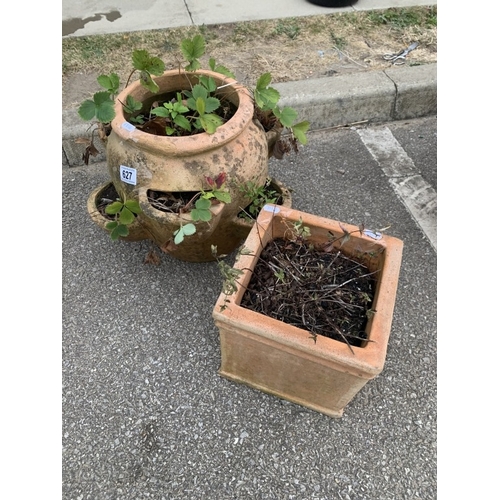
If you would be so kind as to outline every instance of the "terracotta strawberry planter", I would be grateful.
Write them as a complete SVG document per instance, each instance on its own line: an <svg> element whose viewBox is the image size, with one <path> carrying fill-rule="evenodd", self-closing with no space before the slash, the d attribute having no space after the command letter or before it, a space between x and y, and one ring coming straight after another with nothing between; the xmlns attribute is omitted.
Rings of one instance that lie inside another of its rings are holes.
<svg viewBox="0 0 500 500"><path fill-rule="evenodd" d="M152 94L137 81L129 86L117 96L115 107L116 116L111 124L112 130L107 142L107 165L111 180L121 198L138 200L144 212L140 218L144 234L172 256L187 261L213 261L211 246L217 245L219 253L229 253L241 243L241 234L234 230L234 221L241 207L248 203L238 186L249 180L263 184L268 174L268 140L263 129L253 121L254 108L252 98L248 90L237 82L217 73L205 70L193 74L173 69L154 79L160 89L159 94ZM148 109L153 102L178 91L192 88L199 75L212 76L219 86L231 84L219 90L236 109L234 115L213 134L203 133L184 137L158 136L139 130L127 121L122 103L130 96L143 103L143 109ZM226 174L231 203L224 204L218 218L214 218L207 226L207 230L185 240L179 245L173 244L173 233L179 226L174 217L167 217L148 205L147 192L151 190L161 192L196 192L207 188L205 176L216 178L222 171ZM163 224L167 219L172 219L172 223Z"/></svg>
<svg viewBox="0 0 500 500"><path fill-rule="evenodd" d="M243 307L240 304L262 249L274 238L290 238L292 224L300 220L311 230L310 243L328 242L331 234L342 237L342 227L350 232L358 230L354 226L276 205L265 205L243 246L247 251L236 262L234 267L242 271L237 291L229 296L222 292L213 310L213 317L220 333L221 355L220 375L233 381L245 384L254 388L334 417L342 416L344 408L369 380L380 374L384 366L391 327L402 255L403 241L392 237L377 235L375 240L370 232L354 233L342 246L342 252L353 257L361 258L371 272L377 271L376 286L372 309L376 311L369 319L366 328L368 341L357 347L319 335L315 343L309 332Z"/></svg>

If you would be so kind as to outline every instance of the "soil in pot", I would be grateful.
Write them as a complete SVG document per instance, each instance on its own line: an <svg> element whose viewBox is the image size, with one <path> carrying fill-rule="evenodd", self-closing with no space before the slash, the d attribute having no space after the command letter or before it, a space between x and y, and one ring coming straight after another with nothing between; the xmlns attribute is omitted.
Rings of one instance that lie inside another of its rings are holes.
<svg viewBox="0 0 500 500"><path fill-rule="evenodd" d="M200 133L205 132L199 121L195 120L197 114L195 110L187 108L186 91L179 92L170 92L153 96L144 102L140 111L133 114L126 114L128 120L134 123L137 129L149 134L161 136L188 136ZM214 108L213 113L220 118L220 125L226 122L233 117L237 110L237 106L226 98L223 94L215 94L215 96L208 98L218 102L217 108L213 105ZM170 109L177 105L181 105L185 111L179 111L175 110L173 114L166 113L165 105ZM175 120L179 119L183 119L184 125L182 125ZM173 119L177 115L178 118ZM157 116L154 115L160 112Z"/></svg>
<svg viewBox="0 0 500 500"><path fill-rule="evenodd" d="M363 347L368 342L365 330L375 293L376 278L363 263L345 255L340 251L326 247L314 248L306 242L288 240L280 238L270 241L262 251L247 289L241 301L241 306L308 331L315 341L318 334L346 343L350 346Z"/></svg>
<svg viewBox="0 0 500 500"><path fill-rule="evenodd" d="M116 218L106 213L106 207L112 203L120 198L113 184L109 183L101 192L96 201L96 207L100 214L105 218L111 221Z"/></svg>
<svg viewBox="0 0 500 500"><path fill-rule="evenodd" d="M148 200L151 205L158 210L168 213L182 213L187 211L186 208L195 197L200 194L199 191L187 192L181 192L171 193L148 190L147 195Z"/></svg>

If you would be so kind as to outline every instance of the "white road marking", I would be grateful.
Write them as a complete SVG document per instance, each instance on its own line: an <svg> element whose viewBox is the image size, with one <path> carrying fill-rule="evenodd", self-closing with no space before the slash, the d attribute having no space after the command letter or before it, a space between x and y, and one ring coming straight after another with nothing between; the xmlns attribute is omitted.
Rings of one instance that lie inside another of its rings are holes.
<svg viewBox="0 0 500 500"><path fill-rule="evenodd" d="M413 162L393 135L388 127L373 129L357 129L358 134L373 157L382 169L396 193L429 240L433 247L437 252L437 193L423 178L418 172Z"/></svg>

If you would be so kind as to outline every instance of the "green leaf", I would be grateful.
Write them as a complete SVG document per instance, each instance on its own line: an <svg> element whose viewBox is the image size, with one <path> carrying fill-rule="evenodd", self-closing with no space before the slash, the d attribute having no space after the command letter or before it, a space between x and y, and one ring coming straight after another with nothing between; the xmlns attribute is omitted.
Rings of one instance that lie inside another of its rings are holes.
<svg viewBox="0 0 500 500"><path fill-rule="evenodd" d="M188 236L192 235L196 233L196 227L194 224L190 223L189 223L184 226L183 227L183 231L186 236Z"/></svg>
<svg viewBox="0 0 500 500"><path fill-rule="evenodd" d="M277 104L280 98L279 92L275 89L268 86L271 82L272 78L270 73L263 73L257 81L256 87L254 91L254 98L256 103L258 107L264 110L269 109L273 109Z"/></svg>
<svg viewBox="0 0 500 500"><path fill-rule="evenodd" d="M212 134L216 132L217 128L224 123L222 119L217 115L213 114L206 114L199 117L200 122L203 128L208 134Z"/></svg>
<svg viewBox="0 0 500 500"><path fill-rule="evenodd" d="M98 92L93 95L93 101L87 100L82 103L78 111L79 115L85 120L90 120L96 117L101 123L109 123L115 116L114 103L109 92Z"/></svg>
<svg viewBox="0 0 500 500"><path fill-rule="evenodd" d="M256 89L258 90L262 90L266 88L270 84L272 80L272 75L268 72L263 74L258 78L256 85Z"/></svg>
<svg viewBox="0 0 500 500"><path fill-rule="evenodd" d="M208 91L207 90L204 86L200 84L197 84L193 86L192 91L192 95L193 99L197 100L199 98L207 99L208 95Z"/></svg>
<svg viewBox="0 0 500 500"><path fill-rule="evenodd" d="M173 103L169 102L165 102L163 105L158 107L151 110L151 113L157 116L164 117L169 117L174 118L180 113L185 113L189 111L189 108L183 105L182 103L178 102Z"/></svg>
<svg viewBox="0 0 500 500"><path fill-rule="evenodd" d="M204 130L199 118L198 118L191 124L195 127L194 128L201 131L202 130Z"/></svg>
<svg viewBox="0 0 500 500"><path fill-rule="evenodd" d="M118 75L116 73L112 73L109 75L101 75L97 77L97 82L106 90L112 94L116 94L119 90L120 82Z"/></svg>
<svg viewBox="0 0 500 500"><path fill-rule="evenodd" d="M96 107L96 116L97 120L103 123L108 123L112 121L115 117L114 103L110 101L106 101Z"/></svg>
<svg viewBox="0 0 500 500"><path fill-rule="evenodd" d="M190 109L196 111L196 102L194 98L192 97L188 97L186 101L186 103L189 108Z"/></svg>
<svg viewBox="0 0 500 500"><path fill-rule="evenodd" d="M196 209L196 208L191 211L191 217L193 221L197 221L199 220L207 222L211 220L212 216L210 210L200 209Z"/></svg>
<svg viewBox="0 0 500 500"><path fill-rule="evenodd" d="M112 240L116 240L120 237L124 237L128 235L129 233L127 226L120 224L119 224L111 231L111 235L110 235Z"/></svg>
<svg viewBox="0 0 500 500"><path fill-rule="evenodd" d="M286 107L284 108L279 113L279 117L280 121L284 127L292 127L293 124L297 118L298 114L297 111L290 107Z"/></svg>
<svg viewBox="0 0 500 500"><path fill-rule="evenodd" d="M216 91L217 89L217 85L213 77L208 77L208 79L205 85L209 93L212 93Z"/></svg>
<svg viewBox="0 0 500 500"><path fill-rule="evenodd" d="M82 119L87 121L92 120L95 116L96 108L95 104L93 100L85 100L80 106L78 110L78 114Z"/></svg>
<svg viewBox="0 0 500 500"><path fill-rule="evenodd" d="M201 197L195 203L195 207L198 209L202 209L206 210L210 208L211 207L211 203L209 199Z"/></svg>
<svg viewBox="0 0 500 500"><path fill-rule="evenodd" d="M121 201L116 201L106 206L105 211L107 214L112 215L119 213L122 209L124 205Z"/></svg>
<svg viewBox="0 0 500 500"><path fill-rule="evenodd" d="M116 227L117 227L118 223L117 221L113 221L109 222L105 225L106 229L110 230L110 231Z"/></svg>
<svg viewBox="0 0 500 500"><path fill-rule="evenodd" d="M149 53L145 50L134 50L132 54L132 59L133 67L136 69L141 71L146 69L148 65L149 55Z"/></svg>
<svg viewBox="0 0 500 500"><path fill-rule="evenodd" d="M301 144L305 145L307 142L306 132L309 130L310 124L308 121L303 121L299 123L292 126L291 129L293 134Z"/></svg>
<svg viewBox="0 0 500 500"><path fill-rule="evenodd" d="M188 62L192 62L197 59L198 59L204 54L205 50L205 41L202 35L197 34L191 39L186 39L182 41L181 45L181 49L184 56Z"/></svg>
<svg viewBox="0 0 500 500"><path fill-rule="evenodd" d="M174 242L177 246L178 245L184 241L184 234L181 227L176 231L174 233Z"/></svg>
<svg viewBox="0 0 500 500"><path fill-rule="evenodd" d="M170 117L171 111L164 106L160 106L151 110L151 114L161 117Z"/></svg>
<svg viewBox="0 0 500 500"><path fill-rule="evenodd" d="M138 214L142 212L142 210L138 201L136 200L127 200L124 205L128 209L133 213L136 214Z"/></svg>
<svg viewBox="0 0 500 500"><path fill-rule="evenodd" d="M180 102L175 102L173 108L174 110L179 113L185 113L189 112L189 108L186 106L185 106Z"/></svg>
<svg viewBox="0 0 500 500"><path fill-rule="evenodd" d="M152 56L145 50L135 50L132 54L133 67L138 70L142 72L146 72L157 76L161 76L165 70L165 64L160 58ZM141 77L142 80L142 74Z"/></svg>
<svg viewBox="0 0 500 500"><path fill-rule="evenodd" d="M235 75L226 67L222 65L216 64L216 62L214 58L213 57L209 59L209 66L212 71L219 73L223 75L231 78L235 78Z"/></svg>
<svg viewBox="0 0 500 500"><path fill-rule="evenodd" d="M254 98L257 106L263 110L275 108L280 98L280 94L275 88L270 87L268 88L258 89L256 88L254 92Z"/></svg>
<svg viewBox="0 0 500 500"><path fill-rule="evenodd" d="M196 230L196 226L191 223L185 224L187 225L182 226L172 234L174 234L174 243L177 245L183 242L184 240L184 236L189 236L195 234Z"/></svg>
<svg viewBox="0 0 500 500"><path fill-rule="evenodd" d="M193 221L201 220L206 222L210 221L212 217L212 213L210 211L211 203L209 199L203 198L199 198L195 203L195 207L191 212L191 217Z"/></svg>
<svg viewBox="0 0 500 500"><path fill-rule="evenodd" d="M216 72L222 74L227 77L235 79L236 78L234 73L226 67L222 65L217 65L215 69Z"/></svg>
<svg viewBox="0 0 500 500"><path fill-rule="evenodd" d="M152 93L155 94L159 92L159 86L152 79L151 75L146 71L141 71L140 76L140 83Z"/></svg>
<svg viewBox="0 0 500 500"><path fill-rule="evenodd" d="M165 65L163 61L160 58L156 57L152 57L149 62L149 69L148 69L151 74L156 76L160 76L164 73L165 69Z"/></svg>
<svg viewBox="0 0 500 500"><path fill-rule="evenodd" d="M200 76L199 79L199 83L204 87L207 89L208 93L212 93L216 91L217 87L217 85L215 81L212 77L204 76Z"/></svg>
<svg viewBox="0 0 500 500"><path fill-rule="evenodd" d="M182 230L183 229L182 227L180 228L174 232L174 243L177 245L183 242L184 238L184 234Z"/></svg>
<svg viewBox="0 0 500 500"><path fill-rule="evenodd" d="M95 92L93 99L95 104L98 105L108 102L113 103L113 101L109 92L97 92L96 94Z"/></svg>
<svg viewBox="0 0 500 500"><path fill-rule="evenodd" d="M201 68L201 63L197 60L193 61L185 66L185 70L189 72L191 71L192 72L196 71Z"/></svg>
<svg viewBox="0 0 500 500"><path fill-rule="evenodd" d="M136 117L132 116L128 117L128 121L131 123L143 124L145 123L145 119L144 115L140 114L142 115L134 116Z"/></svg>
<svg viewBox="0 0 500 500"><path fill-rule="evenodd" d="M230 203L231 201L231 196L229 192L223 191L215 191L214 194L217 199L222 202L226 203Z"/></svg>
<svg viewBox="0 0 500 500"><path fill-rule="evenodd" d="M201 97L198 97L196 100L196 110L200 115L204 115L205 113L205 99Z"/></svg>
<svg viewBox="0 0 500 500"><path fill-rule="evenodd" d="M192 110L196 111L200 114L198 107L198 99L202 99L204 102L208 98L208 94L207 90L202 84L197 84L193 86L192 92L185 92L189 97L186 102L187 106Z"/></svg>
<svg viewBox="0 0 500 500"><path fill-rule="evenodd" d="M123 225L119 224L116 229L120 236L128 236L129 232L129 231L128 227Z"/></svg>
<svg viewBox="0 0 500 500"><path fill-rule="evenodd" d="M211 113L216 110L220 107L220 100L214 97L208 97L205 101L205 110L203 114L206 113Z"/></svg>
<svg viewBox="0 0 500 500"><path fill-rule="evenodd" d="M125 107L127 112L130 113L137 112L135 111L140 111L142 108L142 103L133 98L131 95L128 95L126 99Z"/></svg>
<svg viewBox="0 0 500 500"><path fill-rule="evenodd" d="M134 215L128 208L124 206L120 214L119 218L120 224L127 225L131 224L135 219Z"/></svg>
<svg viewBox="0 0 500 500"><path fill-rule="evenodd" d="M177 115L174 119L174 123L183 129L189 131L191 131L191 124L187 118L182 115Z"/></svg>

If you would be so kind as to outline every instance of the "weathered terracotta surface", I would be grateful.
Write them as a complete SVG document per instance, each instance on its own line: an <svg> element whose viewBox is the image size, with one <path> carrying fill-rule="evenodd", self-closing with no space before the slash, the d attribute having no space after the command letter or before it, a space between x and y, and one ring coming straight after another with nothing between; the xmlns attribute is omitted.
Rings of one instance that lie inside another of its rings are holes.
<svg viewBox="0 0 500 500"><path fill-rule="evenodd" d="M219 221L211 221L211 230L187 238L178 247L172 243L173 231L180 225L159 224L157 220L166 219L161 213L149 220L145 213L160 212L152 207L141 215L141 223L146 225L148 236L167 252L180 259L190 261L202 261L213 260L211 245L217 245L220 253L229 253L241 243L241 235L233 230L232 223L236 214L249 202L240 191L239 186L249 180L263 184L268 174L268 145L266 135L261 126L253 121L253 102L248 90L233 80L213 72L205 71L196 73L213 76L218 85L232 84L221 90L237 108L236 114L213 134L202 133L187 137L166 137L149 134L132 127L126 120L121 102L125 102L128 95L144 103L146 109L161 95L189 88L197 82L196 75L172 70L155 79L160 88L159 95L153 95L137 82L130 85L117 97L115 109L116 117L112 122L112 131L107 142L107 162L109 173L117 191L122 198L139 200L143 209L148 202L145 194L148 189L164 192L198 191L209 188L204 180L206 175L214 178L223 171L227 174L227 184L233 201L224 207ZM135 185L123 181L120 176L120 166L135 169L137 180Z"/></svg>
<svg viewBox="0 0 500 500"><path fill-rule="evenodd" d="M342 247L343 252L355 256L365 255L367 265L371 271L379 269L378 280L373 307L376 312L369 321L366 330L370 341L363 347L352 347L352 352L346 344L323 336L317 336L316 344L308 332L242 307L240 303L262 248L272 239L289 235L291 224L302 218L303 224L311 228L311 242L328 241L328 234L342 235L340 224L348 231L357 230L354 226L283 207L268 204L260 215L244 243L250 254L241 255L235 266L243 271L238 292L230 296L220 295L213 311L213 317L220 333L221 351L220 375L333 417L341 417L344 408L367 382L379 374L384 366L391 327L402 255L403 241L384 235L379 241L365 235L354 234Z"/></svg>
<svg viewBox="0 0 500 500"><path fill-rule="evenodd" d="M101 214L97 207L97 202L101 199L102 195L110 186L112 182L108 182L96 187L90 194L87 200L87 210L93 221L95 223L102 229L106 230L106 226L111 220ZM132 224L128 226L129 234L127 237L121 237L125 241L132 242L147 239L148 235L146 228L141 224L139 220L135 220Z"/></svg>

